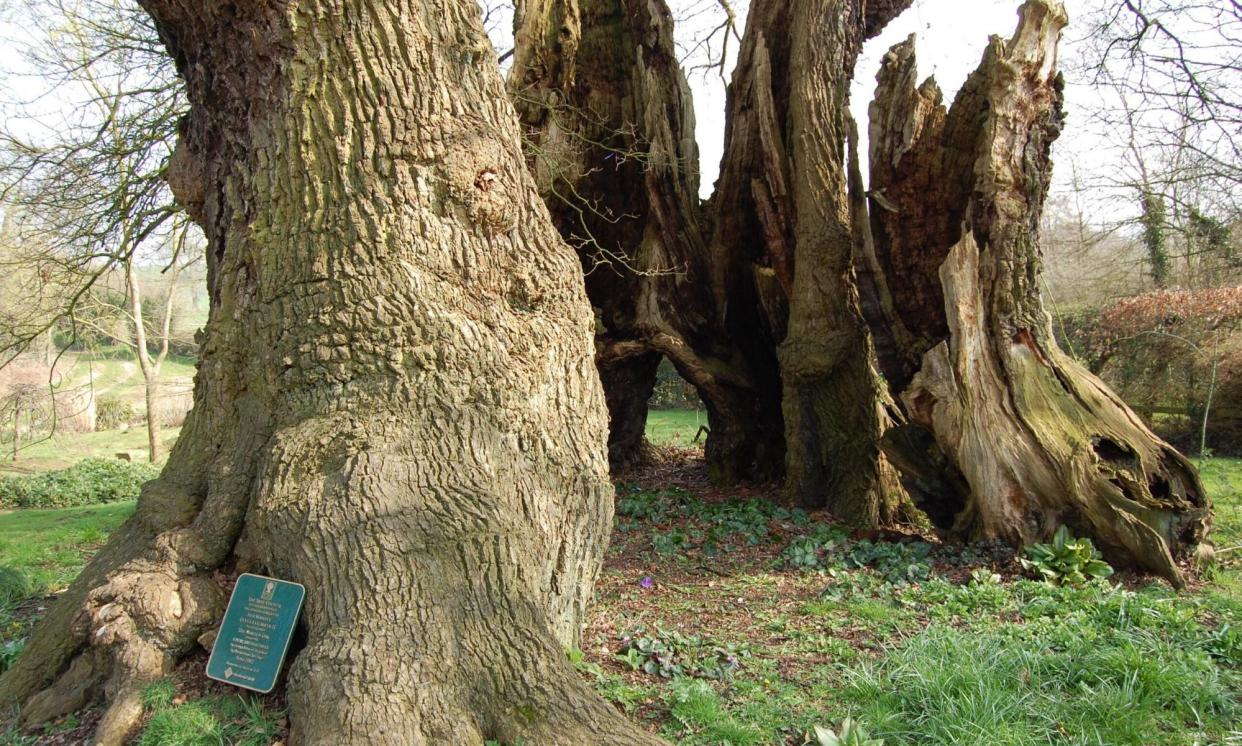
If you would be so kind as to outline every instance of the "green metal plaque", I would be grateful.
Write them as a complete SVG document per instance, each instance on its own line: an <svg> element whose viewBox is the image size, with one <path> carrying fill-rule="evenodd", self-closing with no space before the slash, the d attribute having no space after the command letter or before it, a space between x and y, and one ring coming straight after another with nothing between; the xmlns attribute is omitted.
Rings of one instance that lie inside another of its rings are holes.
<svg viewBox="0 0 1242 746"><path fill-rule="evenodd" d="M305 587L300 584L251 574L242 574L237 580L207 665L207 677L261 693L269 693L274 687L285 658L305 596Z"/></svg>

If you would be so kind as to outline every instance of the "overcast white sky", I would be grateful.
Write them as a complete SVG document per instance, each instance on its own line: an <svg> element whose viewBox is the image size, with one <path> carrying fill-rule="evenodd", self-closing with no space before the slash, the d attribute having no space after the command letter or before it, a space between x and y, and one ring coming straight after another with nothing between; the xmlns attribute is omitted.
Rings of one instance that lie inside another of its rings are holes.
<svg viewBox="0 0 1242 746"><path fill-rule="evenodd" d="M882 34L868 43L856 69L856 79L851 96L851 108L865 140L868 105L872 98L881 59L890 47L904 40L911 34L917 34L916 48L921 78L934 74L949 104L968 76L979 64L991 34L1008 38L1016 28L1021 0L915 0L913 6L886 28ZM713 73L692 73L690 81L694 93L702 175L701 193L704 198L710 196L717 174L723 147L725 88L718 75ZM1076 105L1094 95L1089 86L1075 84L1071 77L1067 91L1070 123L1057 146L1056 181L1060 184L1068 184L1072 170L1062 164L1093 157L1097 168L1109 157L1093 146L1094 140L1085 128L1074 126ZM1071 53L1074 40L1081 34L1072 24L1062 43L1062 56ZM1083 12L1084 0L1063 0L1073 19ZM692 33L691 29L679 27L679 37ZM864 141L860 152L867 153ZM675 10L679 0L672 0Z"/></svg>
<svg viewBox="0 0 1242 746"><path fill-rule="evenodd" d="M858 65L857 77L852 96L854 115L865 137L866 110L871 98L880 60L889 47L916 33L921 76L934 74L948 102L979 61L991 33L1008 37L1015 29L1020 0L915 0L913 6L868 44ZM720 160L724 130L725 85L718 73L690 72L698 125L697 135L701 149L702 193L706 198L712 191ZM1070 162L1087 163L1089 169L1106 166L1108 157L1082 126L1074 126L1078 106L1093 94L1088 86L1076 85L1071 76L1068 92L1070 124L1057 146L1057 183L1068 184ZM11 40L22 38L23 18L12 15L0 18L0 70L6 77L0 80L0 102L29 97L35 81L9 75L23 66ZM719 22L716 0L668 0L675 16L683 20L678 27L679 40L687 47L686 40L707 25ZM1073 41L1082 34L1072 25L1063 42L1062 57L1072 54ZM1064 0L1072 18L1082 15L1088 0ZM746 0L733 0L741 12ZM45 100L44 105L55 109L55 102ZM502 28L509 22L503 18L496 26ZM72 109L72 102L64 102L65 110Z"/></svg>

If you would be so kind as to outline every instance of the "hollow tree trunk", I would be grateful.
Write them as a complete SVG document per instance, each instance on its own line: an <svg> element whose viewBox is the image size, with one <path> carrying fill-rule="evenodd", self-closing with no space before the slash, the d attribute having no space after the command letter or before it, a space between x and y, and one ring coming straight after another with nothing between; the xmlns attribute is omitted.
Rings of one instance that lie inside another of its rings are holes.
<svg viewBox="0 0 1242 746"><path fill-rule="evenodd" d="M676 58L670 13L663 0L518 0L516 46L509 86L524 126L525 145L535 178L562 235L579 250L590 298L598 316L597 359L611 414L610 458L615 468L631 464L641 458L647 399L655 382L655 362L665 355L698 392L708 411L710 431L705 452L713 475L720 481L773 477L780 473L782 454L778 380L752 371L740 338L725 333L720 322L723 305L710 293L698 195L698 158L689 88Z"/></svg>
<svg viewBox="0 0 1242 746"><path fill-rule="evenodd" d="M901 433L906 445L918 441L932 457L922 460L893 442L896 460L918 462L912 470L940 486L932 518L963 535L978 538L1004 538L1018 545L1046 539L1061 525L1094 539L1112 563L1137 565L1182 583L1177 561L1204 539L1208 526L1208 501L1196 472L1186 459L1155 436L1113 392L1058 348L1040 297L1039 221L1051 172L1050 149L1062 126L1062 83L1056 71L1056 47L1067 16L1057 0L1030 0L1021 8L1019 29L1008 43L994 37L981 64L946 113L932 80L916 87L913 44L898 45L887 55L872 110L872 213L875 253L888 287L889 316L901 327L887 373L898 389L911 422L925 435Z"/></svg>
<svg viewBox="0 0 1242 746"><path fill-rule="evenodd" d="M872 347L855 288L853 215L847 193L848 91L856 59L864 40L877 32L909 2L865 3L854 0L754 1L729 95L725 154L713 203L713 284L718 300L729 308L727 326L736 336L756 340L756 357L765 360L770 377L781 379L786 444L786 491L805 506L825 506L856 526L873 526L895 519L904 492L878 449L881 437L890 422L883 384L874 368Z"/></svg>
<svg viewBox="0 0 1242 746"><path fill-rule="evenodd" d="M98 730L98 743L119 744L140 714L140 688L168 671L220 617L226 595L213 574L256 569L306 584L306 641L289 670L288 691L293 743L304 744L659 743L628 723L580 682L562 652L575 638L610 527L611 493L606 470L604 404L592 364L591 319L573 254L558 237L525 169L513 115L472 0L319 0L205 5L187 0L143 0L187 83L192 104L169 174L175 192L208 235L211 306L196 382L194 408L160 478L144 487L137 511L38 625L23 656L0 680L0 701L22 703L26 722L46 720L102 695L111 703Z"/></svg>

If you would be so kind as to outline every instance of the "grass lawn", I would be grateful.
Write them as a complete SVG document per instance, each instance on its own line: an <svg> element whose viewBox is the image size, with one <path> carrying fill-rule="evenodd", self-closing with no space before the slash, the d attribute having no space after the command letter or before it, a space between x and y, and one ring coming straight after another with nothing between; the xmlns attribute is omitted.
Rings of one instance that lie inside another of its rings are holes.
<svg viewBox="0 0 1242 746"><path fill-rule="evenodd" d="M65 468L82 459L90 457L113 458L117 452L129 452L134 461L147 459L147 433L145 426L139 425L123 430L100 431L91 433L61 433L40 441L32 441L29 446L23 448L18 461L10 460L12 454L4 453L4 460L0 462L0 475L11 474L33 473ZM164 428L161 432L165 459L180 432L179 428Z"/></svg>
<svg viewBox="0 0 1242 746"><path fill-rule="evenodd" d="M133 350L123 344L84 352L70 352L61 357L56 370L66 377L67 386L75 386L93 383L96 396L122 398L139 405L144 399L144 383L136 356ZM193 358L170 355L164 362L161 368L160 380L169 390L186 390L192 381L196 363Z"/></svg>
<svg viewBox="0 0 1242 746"><path fill-rule="evenodd" d="M1213 491L1220 563L1189 589L1178 594L1162 583L1126 572L1079 587L1061 587L1025 578L1012 551L993 546L942 546L915 541L875 542L854 539L819 516L783 507L760 489L690 491L660 483L618 486L616 528L581 645L570 659L601 694L653 732L684 745L810 744L814 726L837 727L849 716L887 746L1106 744L1200 745L1242 743L1242 548L1242 460L1218 459L1205 463L1204 476ZM240 699L219 684L205 689L197 659L147 692L148 723L138 743L268 743L283 736L279 696ZM43 589L61 586L134 506L128 503L89 508L0 514L0 564L23 570ZM651 426L688 427L694 413L660 413ZM0 661L27 627L12 622L0 642ZM51 729L83 726L69 718Z"/></svg>
<svg viewBox="0 0 1242 746"><path fill-rule="evenodd" d="M120 525L134 510L135 502L47 510L16 510L0 514L0 565L21 571L31 582L36 592L52 592L64 587L74 578L94 551L101 546L109 533Z"/></svg>
<svg viewBox="0 0 1242 746"><path fill-rule="evenodd" d="M649 412L646 428L646 437L652 443L663 446L668 445L686 448L695 447L701 448L703 444L703 437L699 437L697 444L695 438L701 428L707 426L707 412L700 410L653 410Z"/></svg>

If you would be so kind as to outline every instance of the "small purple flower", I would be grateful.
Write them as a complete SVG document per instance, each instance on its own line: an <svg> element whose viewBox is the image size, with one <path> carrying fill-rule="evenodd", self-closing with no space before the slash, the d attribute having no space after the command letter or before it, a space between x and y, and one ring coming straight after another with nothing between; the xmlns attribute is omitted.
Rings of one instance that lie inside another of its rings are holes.
<svg viewBox="0 0 1242 746"><path fill-rule="evenodd" d="M640 581L640 586L645 589L651 589L654 585L654 579L650 576L644 576Z"/></svg>

